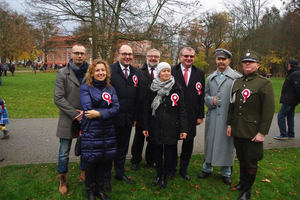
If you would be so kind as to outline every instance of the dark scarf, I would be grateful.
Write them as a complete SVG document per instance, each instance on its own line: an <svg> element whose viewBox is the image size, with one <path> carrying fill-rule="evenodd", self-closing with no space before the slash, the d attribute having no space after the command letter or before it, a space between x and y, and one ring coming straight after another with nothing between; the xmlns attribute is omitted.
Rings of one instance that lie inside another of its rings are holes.
<svg viewBox="0 0 300 200"><path fill-rule="evenodd" d="M79 68L73 63L73 59L72 58L69 62L69 66L71 67L75 74L75 75L77 78L79 82L80 83L81 83L87 71L88 67L88 64L85 60L83 63L81 67Z"/></svg>
<svg viewBox="0 0 300 200"><path fill-rule="evenodd" d="M93 77L92 82L92 83L94 87L103 90L101 89L105 88L107 84L107 80L106 79L102 81L95 80Z"/></svg>

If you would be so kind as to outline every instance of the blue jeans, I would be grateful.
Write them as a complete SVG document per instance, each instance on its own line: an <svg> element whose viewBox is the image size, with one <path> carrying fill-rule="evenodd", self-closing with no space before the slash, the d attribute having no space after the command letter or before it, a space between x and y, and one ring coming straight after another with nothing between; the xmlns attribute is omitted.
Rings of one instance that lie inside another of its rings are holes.
<svg viewBox="0 0 300 200"><path fill-rule="evenodd" d="M69 155L72 142L72 139L60 139L60 144L58 157L58 161L57 170L59 174L63 174L68 172ZM79 169L84 170L84 164L81 159L81 156L80 158L80 162Z"/></svg>
<svg viewBox="0 0 300 200"><path fill-rule="evenodd" d="M295 107L295 106L290 105L286 104L282 104L282 105L277 117L278 121L279 131L280 129L280 135L283 137L295 137L294 126ZM286 126L286 120L287 122L288 130L287 132Z"/></svg>
<svg viewBox="0 0 300 200"><path fill-rule="evenodd" d="M231 166L222 166L221 169L221 175L224 177L230 177L231 175ZM203 166L202 168L204 172L211 173L213 172L213 165L212 167L211 163L207 163L205 162L204 161Z"/></svg>

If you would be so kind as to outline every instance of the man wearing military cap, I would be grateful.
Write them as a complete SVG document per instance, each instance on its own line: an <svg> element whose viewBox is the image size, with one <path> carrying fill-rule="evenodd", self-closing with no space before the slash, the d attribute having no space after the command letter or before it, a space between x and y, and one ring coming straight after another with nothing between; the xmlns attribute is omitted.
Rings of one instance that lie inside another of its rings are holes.
<svg viewBox="0 0 300 200"><path fill-rule="evenodd" d="M294 127L295 106L297 106L299 102L299 99L300 95L298 91L299 91L300 77L300 67L298 67L298 61L293 59L289 61L288 66L288 72L287 76L283 85L280 99L280 103L282 103L282 105L277 117L278 117L278 124L280 132L280 136L275 136L274 139L282 140L289 139L294 139L295 136ZM287 132L286 128L286 121L287 119L288 130Z"/></svg>
<svg viewBox="0 0 300 200"><path fill-rule="evenodd" d="M247 52L242 59L244 75L243 77L237 79L233 84L230 95L230 102L227 121L228 128L227 129L227 137L233 137L240 168L240 179L239 184L229 189L233 191L237 190L241 190L243 191L238 200L245 200L250 198L252 186L255 180L258 167L257 163L263 158L263 142L266 134L268 134L274 113L275 108L273 87L271 83L267 78L263 77L258 74L259 62L259 56L255 53Z"/></svg>
<svg viewBox="0 0 300 200"><path fill-rule="evenodd" d="M227 127L226 122L230 97L230 89L235 79L240 77L242 75L229 67L232 55L228 50L222 49L218 49L215 51L216 55L217 70L208 76L205 89L205 103L208 108L206 115L205 128L205 160L203 164L202 171L197 178L205 179L211 175L213 171L213 166L220 166L221 168L222 179L225 184L231 185L231 170L234 162L235 152L233 143L233 139L226 136Z"/></svg>

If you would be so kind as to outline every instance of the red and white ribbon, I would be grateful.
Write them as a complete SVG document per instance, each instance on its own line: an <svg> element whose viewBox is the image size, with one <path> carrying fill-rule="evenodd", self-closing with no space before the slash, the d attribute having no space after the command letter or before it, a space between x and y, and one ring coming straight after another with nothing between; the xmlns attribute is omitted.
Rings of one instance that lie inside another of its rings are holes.
<svg viewBox="0 0 300 200"><path fill-rule="evenodd" d="M250 96L251 92L249 89L244 89L242 92L242 96L244 97L243 102L244 104Z"/></svg>
<svg viewBox="0 0 300 200"><path fill-rule="evenodd" d="M133 81L135 85L134 87L139 87L137 86L138 80L138 79L136 75L133 76Z"/></svg>
<svg viewBox="0 0 300 200"><path fill-rule="evenodd" d="M172 106L177 106L177 102L179 99L179 95L175 93L171 95L171 99L173 103L172 102Z"/></svg>
<svg viewBox="0 0 300 200"><path fill-rule="evenodd" d="M109 93L105 92L102 94L102 98L106 101L107 101L108 105L111 105L109 104L114 102L111 101L111 97Z"/></svg>
<svg viewBox="0 0 300 200"><path fill-rule="evenodd" d="M202 84L199 82L196 83L196 88L198 91L198 95L202 94L201 88L202 90Z"/></svg>

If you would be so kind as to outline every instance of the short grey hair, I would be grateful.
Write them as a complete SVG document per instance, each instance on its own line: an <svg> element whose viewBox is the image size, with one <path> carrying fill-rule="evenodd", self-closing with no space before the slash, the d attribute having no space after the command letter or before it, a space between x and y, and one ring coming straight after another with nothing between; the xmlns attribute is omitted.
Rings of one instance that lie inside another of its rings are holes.
<svg viewBox="0 0 300 200"><path fill-rule="evenodd" d="M147 56L152 52L157 52L159 57L160 57L160 52L156 49L154 48L147 51Z"/></svg>
<svg viewBox="0 0 300 200"><path fill-rule="evenodd" d="M196 54L195 50L191 47L184 47L180 52L180 54L181 56L184 50L193 51L194 53L195 54Z"/></svg>

